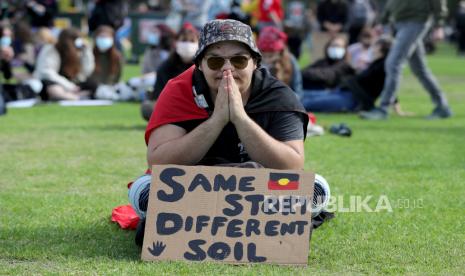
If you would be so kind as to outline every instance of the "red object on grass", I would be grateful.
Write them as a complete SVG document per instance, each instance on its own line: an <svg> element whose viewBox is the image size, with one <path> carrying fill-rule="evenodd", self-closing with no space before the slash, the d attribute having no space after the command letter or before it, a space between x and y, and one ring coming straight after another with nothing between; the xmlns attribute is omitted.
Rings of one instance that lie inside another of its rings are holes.
<svg viewBox="0 0 465 276"><path fill-rule="evenodd" d="M314 124L316 123L316 117L313 113L309 112L308 111L308 116L311 123Z"/></svg>
<svg viewBox="0 0 465 276"><path fill-rule="evenodd" d="M129 229L133 230L137 228L137 225L139 221L139 217L133 209L131 205L123 205L117 207L113 209L111 217L111 220L119 224L121 228L125 229Z"/></svg>

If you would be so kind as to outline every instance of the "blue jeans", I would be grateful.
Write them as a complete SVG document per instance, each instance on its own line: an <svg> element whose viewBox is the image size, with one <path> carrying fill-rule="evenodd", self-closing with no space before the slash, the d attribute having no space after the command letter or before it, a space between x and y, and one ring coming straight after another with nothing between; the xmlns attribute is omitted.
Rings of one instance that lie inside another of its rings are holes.
<svg viewBox="0 0 465 276"><path fill-rule="evenodd" d="M424 22L398 22L395 26L397 32L395 37L395 41L387 57L385 64L386 77L383 90L380 97L381 98L380 105L381 108L387 110L389 106L394 103L398 89L401 77L403 65L408 61L413 74L418 78L422 85L429 94L436 107L444 107L448 106L446 98L444 94L441 90L436 80L426 64L425 57L425 51L423 41L424 36L426 35L431 26L431 20Z"/></svg>
<svg viewBox="0 0 465 276"><path fill-rule="evenodd" d="M358 103L351 92L339 89L335 89L330 91L326 90L304 90L303 96L301 100L303 105L307 111L318 112L348 112L355 111Z"/></svg>

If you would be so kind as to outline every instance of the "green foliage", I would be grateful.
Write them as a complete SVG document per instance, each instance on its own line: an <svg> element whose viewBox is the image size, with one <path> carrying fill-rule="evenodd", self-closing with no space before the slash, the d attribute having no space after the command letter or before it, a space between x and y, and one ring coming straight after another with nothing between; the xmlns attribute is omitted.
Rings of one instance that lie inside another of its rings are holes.
<svg viewBox="0 0 465 276"><path fill-rule="evenodd" d="M120 229L109 220L112 207L127 203L127 184L145 171L145 146L143 138L145 122L140 118L138 104L118 104L108 107L66 108L48 104L28 109L11 109L7 115L0 118L0 266L0 274L152 274L305 274L309 273L460 274L465 270L464 198L465 130L464 60L453 55L449 48L440 48L438 54L429 58L429 62L447 94L454 112L454 118L438 121L427 121L422 118L432 110L430 100L417 81L407 72L401 86L400 101L404 109L416 113L413 117L402 118L394 115L387 121L377 122L360 121L354 114L318 115L318 123L326 127L334 123L346 122L354 131L353 138L342 138L328 134L321 137L309 138L306 142L306 169L313 170L324 176L331 185L333 196L344 199L344 207L349 206L349 196L373 196L372 207L383 194L388 197L394 212L338 212L335 219L313 232L308 268L265 265L242 266L177 262L145 263L140 260L140 250L133 244L134 232ZM126 74L137 75L136 67L127 67Z"/></svg>

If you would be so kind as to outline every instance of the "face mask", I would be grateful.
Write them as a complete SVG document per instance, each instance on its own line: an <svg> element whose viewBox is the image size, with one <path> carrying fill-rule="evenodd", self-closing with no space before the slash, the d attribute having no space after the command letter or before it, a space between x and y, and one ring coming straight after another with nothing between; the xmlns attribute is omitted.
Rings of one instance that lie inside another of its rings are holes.
<svg viewBox="0 0 465 276"><path fill-rule="evenodd" d="M343 58L345 54L345 49L341 47L329 47L327 53L329 58L333 60L339 60Z"/></svg>
<svg viewBox="0 0 465 276"><path fill-rule="evenodd" d="M113 38L107 37L103 37L103 36L101 37L97 37L95 42L97 47L98 48L100 52L105 52L113 46Z"/></svg>
<svg viewBox="0 0 465 276"><path fill-rule="evenodd" d="M83 42L82 38L77 38L74 42L75 47L79 49L80 49L84 46L84 42Z"/></svg>
<svg viewBox="0 0 465 276"><path fill-rule="evenodd" d="M176 53L185 61L191 61L193 58L198 48L198 44L194 42L186 42L182 41L184 42L177 42L176 45Z"/></svg>
<svg viewBox="0 0 465 276"><path fill-rule="evenodd" d="M5 37L1 37L0 42L1 46L3 47L7 47L11 45L12 41L11 37L7 36L3 36Z"/></svg>
<svg viewBox="0 0 465 276"><path fill-rule="evenodd" d="M160 40L160 36L159 33L149 33L147 36L147 43L153 46L155 46L159 45Z"/></svg>

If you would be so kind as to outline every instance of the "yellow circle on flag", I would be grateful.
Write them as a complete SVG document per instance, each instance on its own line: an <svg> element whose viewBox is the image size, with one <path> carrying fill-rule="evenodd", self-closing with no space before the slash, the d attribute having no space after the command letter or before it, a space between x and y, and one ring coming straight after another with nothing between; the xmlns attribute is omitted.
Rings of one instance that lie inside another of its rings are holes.
<svg viewBox="0 0 465 276"><path fill-rule="evenodd" d="M287 185L290 181L290 180L286 178L281 178L283 179L279 179L278 182L279 185L283 186Z"/></svg>

